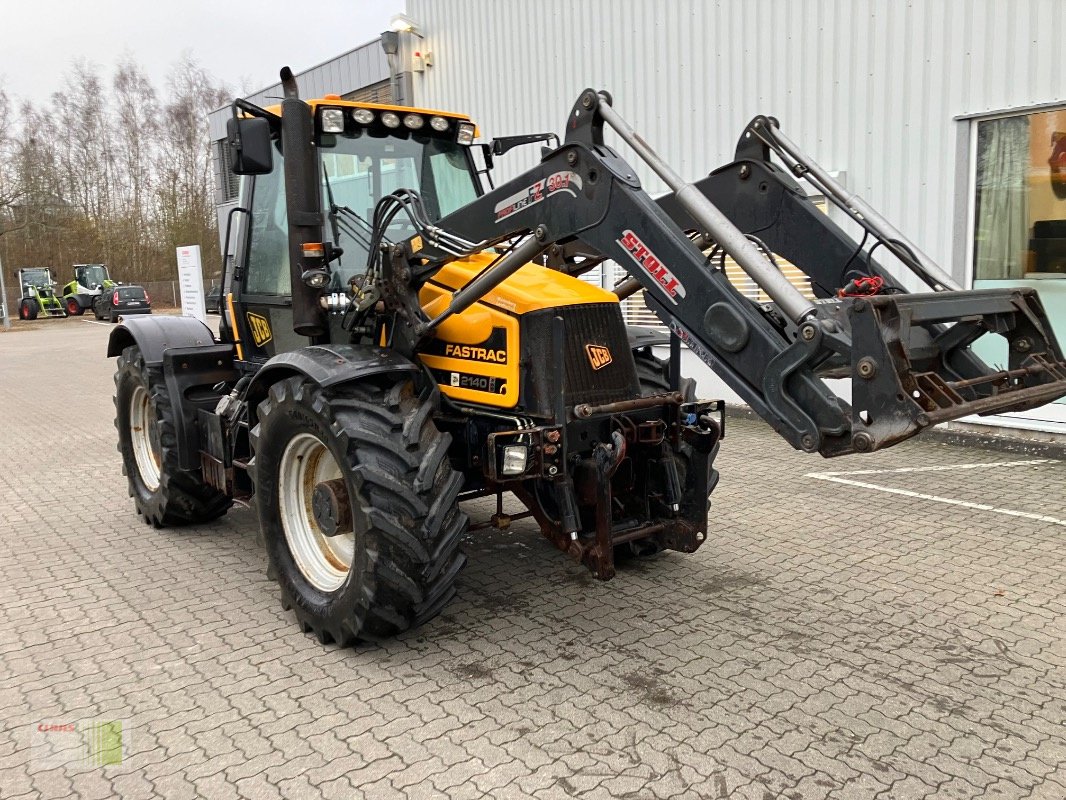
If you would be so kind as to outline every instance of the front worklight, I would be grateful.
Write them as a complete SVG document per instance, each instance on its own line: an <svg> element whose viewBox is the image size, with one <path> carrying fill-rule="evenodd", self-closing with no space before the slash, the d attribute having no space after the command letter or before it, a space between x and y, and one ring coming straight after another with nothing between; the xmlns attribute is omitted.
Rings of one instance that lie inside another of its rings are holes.
<svg viewBox="0 0 1066 800"><path fill-rule="evenodd" d="M528 459L528 449L526 445L508 445L503 448L503 455L501 469L501 474L509 476L519 475L526 471Z"/></svg>
<svg viewBox="0 0 1066 800"><path fill-rule="evenodd" d="M430 121L430 125L432 129L438 132L443 132L447 130L449 126L449 122L446 118L439 116L433 116Z"/></svg>
<svg viewBox="0 0 1066 800"><path fill-rule="evenodd" d="M424 120L420 115L414 114L406 114L403 119L403 123L408 129L415 130L422 128L424 124Z"/></svg>
<svg viewBox="0 0 1066 800"><path fill-rule="evenodd" d="M311 288L316 289L324 288L330 281L330 273L323 269L310 269L304 271L301 276L303 282Z"/></svg>
<svg viewBox="0 0 1066 800"><path fill-rule="evenodd" d="M461 145L469 145L473 143L475 131L475 124L466 122L458 125L457 143Z"/></svg>
<svg viewBox="0 0 1066 800"><path fill-rule="evenodd" d="M344 129L344 113L343 109L337 108L326 108L321 111L321 125L323 133L343 133Z"/></svg>
<svg viewBox="0 0 1066 800"><path fill-rule="evenodd" d="M370 125L374 120L374 112L369 109L363 108L358 108L353 111L353 117L356 122L362 125Z"/></svg>
<svg viewBox="0 0 1066 800"><path fill-rule="evenodd" d="M387 127L393 129L398 128L401 123L399 116L393 112L389 111L383 113L381 117L382 123Z"/></svg>

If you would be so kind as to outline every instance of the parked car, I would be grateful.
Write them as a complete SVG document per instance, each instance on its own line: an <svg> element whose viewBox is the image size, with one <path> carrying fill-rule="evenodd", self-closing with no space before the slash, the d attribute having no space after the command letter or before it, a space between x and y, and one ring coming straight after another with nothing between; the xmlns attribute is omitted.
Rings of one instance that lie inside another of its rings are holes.
<svg viewBox="0 0 1066 800"><path fill-rule="evenodd" d="M221 292L221 288L218 284L214 284L208 291L205 299L206 313L211 314L220 314Z"/></svg>
<svg viewBox="0 0 1066 800"><path fill-rule="evenodd" d="M120 316L127 316L135 314L151 314L151 303L149 295L143 287L135 285L118 285L112 291L101 294L94 299L93 308L94 314L98 320L108 319L112 323L118 322Z"/></svg>

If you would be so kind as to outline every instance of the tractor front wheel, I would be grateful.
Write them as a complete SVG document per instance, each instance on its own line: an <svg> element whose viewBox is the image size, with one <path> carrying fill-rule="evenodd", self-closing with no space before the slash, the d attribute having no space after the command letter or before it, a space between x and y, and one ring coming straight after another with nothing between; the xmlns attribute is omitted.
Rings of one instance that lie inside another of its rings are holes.
<svg viewBox="0 0 1066 800"><path fill-rule="evenodd" d="M175 416L161 368L147 366L138 347L130 346L118 356L115 380L116 426L118 430L118 449L123 459L123 471L128 480L130 496L134 499L137 511L147 523L156 528L206 522L223 515L232 503L229 497L204 483L201 472L182 469L179 462Z"/></svg>
<svg viewBox="0 0 1066 800"><path fill-rule="evenodd" d="M458 546L468 520L456 505L463 478L450 465L447 454L450 436L439 432L432 419L438 400L435 387L419 392L407 377L382 376L326 390L297 375L274 384L258 409L258 423L252 430L257 509L272 576L279 582L283 608L293 610L302 629L313 633L320 642L346 646L358 640L385 638L434 618L454 594L456 578L466 560Z"/></svg>

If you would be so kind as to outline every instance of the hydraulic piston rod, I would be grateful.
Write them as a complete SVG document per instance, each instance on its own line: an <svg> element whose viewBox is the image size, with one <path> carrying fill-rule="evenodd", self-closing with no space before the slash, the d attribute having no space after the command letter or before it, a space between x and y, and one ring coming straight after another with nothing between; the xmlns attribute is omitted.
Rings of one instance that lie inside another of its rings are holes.
<svg viewBox="0 0 1066 800"><path fill-rule="evenodd" d="M684 181L611 106L601 93L598 105L599 114L674 192L677 201L768 295L789 318L797 324L816 314L816 309L760 251L697 187Z"/></svg>
<svg viewBox="0 0 1066 800"><path fill-rule="evenodd" d="M763 127L762 131L756 130L755 134L780 155L787 156L806 173L809 181L820 188L846 210L853 214L860 223L866 225L906 264L935 291L960 290L960 286L914 243L858 195L849 192L819 165L811 159L796 145L768 118L761 118L754 123L753 128Z"/></svg>

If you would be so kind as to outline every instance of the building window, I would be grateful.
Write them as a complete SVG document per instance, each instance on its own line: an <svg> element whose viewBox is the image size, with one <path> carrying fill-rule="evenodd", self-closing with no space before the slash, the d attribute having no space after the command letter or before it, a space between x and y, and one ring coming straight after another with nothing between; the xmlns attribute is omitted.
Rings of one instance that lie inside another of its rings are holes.
<svg viewBox="0 0 1066 800"><path fill-rule="evenodd" d="M977 121L975 180L974 274L975 280L1017 280L1029 278L1066 277L1066 108Z"/></svg>
<svg viewBox="0 0 1066 800"><path fill-rule="evenodd" d="M383 104L387 105L393 103L390 81L387 80L372 84L341 96L345 100L357 102Z"/></svg>
<svg viewBox="0 0 1066 800"><path fill-rule="evenodd" d="M239 192L239 185L240 177L232 172L230 164L230 148L228 140L222 139L217 142L217 150L216 155L218 166L216 173L220 179L219 192L220 202L229 202L237 199Z"/></svg>

